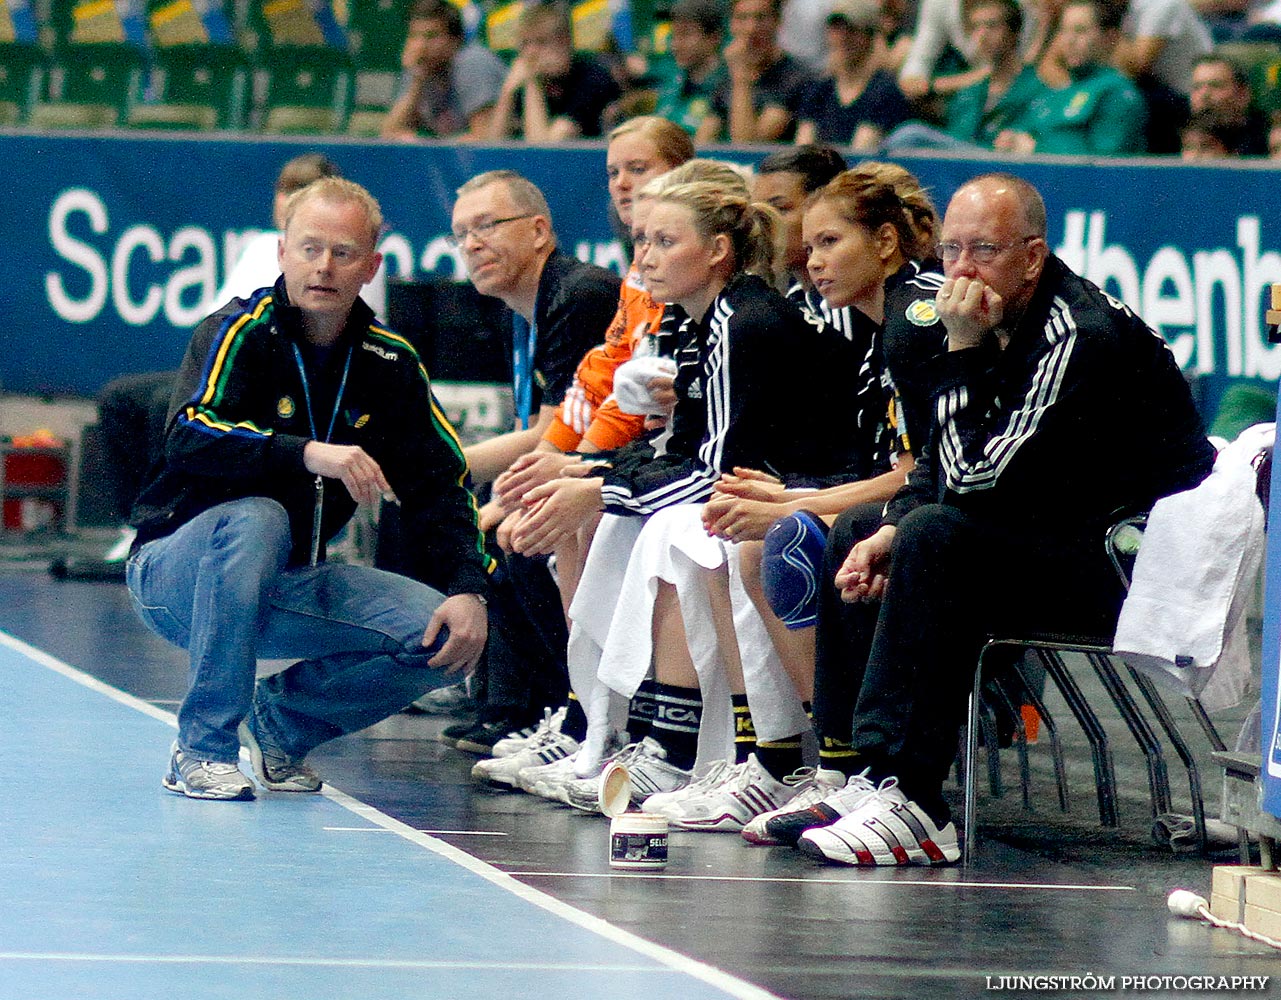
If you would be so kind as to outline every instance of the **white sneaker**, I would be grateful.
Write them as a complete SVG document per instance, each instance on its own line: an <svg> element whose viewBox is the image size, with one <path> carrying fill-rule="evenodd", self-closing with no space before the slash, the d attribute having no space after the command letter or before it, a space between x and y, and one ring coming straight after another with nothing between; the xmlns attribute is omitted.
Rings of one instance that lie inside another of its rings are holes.
<svg viewBox="0 0 1281 1000"><path fill-rule="evenodd" d="M666 810L673 807L689 795L697 794L710 787L714 787L722 781L726 771L733 769L736 765L726 759L713 762L707 771L688 785L670 792L661 792L653 794L643 803L642 808L645 812L663 815L669 815Z"/></svg>
<svg viewBox="0 0 1281 1000"><path fill-rule="evenodd" d="M632 804L639 805L655 793L673 791L690 783L692 776L691 772L676 768L666 762L666 750L654 738L646 736L641 742L628 745L613 758L613 763L625 768L630 781ZM600 812L599 793L599 777L579 779L565 785L566 802L575 808L590 812Z"/></svg>
<svg viewBox="0 0 1281 1000"><path fill-rule="evenodd" d="M519 788L519 775L523 770L557 762L578 751L580 745L576 739L557 730L545 729L530 739L525 747L510 755L479 760L472 768L471 775L474 779L506 785Z"/></svg>
<svg viewBox="0 0 1281 1000"><path fill-rule="evenodd" d="M670 803L663 812L674 827L685 830L715 832L739 832L754 817L782 806L794 797L797 786L780 782L767 772L753 753L744 763L728 766L722 769L716 779ZM654 812L648 799L643 807L646 812Z"/></svg>
<svg viewBox="0 0 1281 1000"><path fill-rule="evenodd" d="M532 765L522 768L518 775L516 784L524 791L555 801L563 801L564 787L568 782L581 778L576 769L577 752L545 764Z"/></svg>
<svg viewBox="0 0 1281 1000"><path fill-rule="evenodd" d="M810 829L829 825L841 817L849 814L861 805L876 789L864 772L850 776L844 785L830 792L820 800L807 807L795 807L791 804L766 822L766 833L777 843L795 846L802 833Z"/></svg>
<svg viewBox="0 0 1281 1000"><path fill-rule="evenodd" d="M766 832L768 821L786 812L795 812L809 808L833 792L844 787L846 778L842 772L832 769L804 767L784 778L782 783L793 786L793 795L785 805L753 817L743 828L740 835L749 843L760 846L769 846L783 843Z"/></svg>
<svg viewBox="0 0 1281 1000"><path fill-rule="evenodd" d="M850 865L866 866L937 865L955 862L961 856L955 826L951 821L940 830L916 803L908 799L897 786L897 778L890 777L883 780L878 787L858 808L827 826L808 830L800 836L797 845L802 852L824 860Z"/></svg>
<svg viewBox="0 0 1281 1000"><path fill-rule="evenodd" d="M524 749L549 730L559 732L567 711L566 707L562 707L555 712L545 708L543 720L535 728L516 731L505 736L497 741L492 748L492 756L496 758L511 756Z"/></svg>

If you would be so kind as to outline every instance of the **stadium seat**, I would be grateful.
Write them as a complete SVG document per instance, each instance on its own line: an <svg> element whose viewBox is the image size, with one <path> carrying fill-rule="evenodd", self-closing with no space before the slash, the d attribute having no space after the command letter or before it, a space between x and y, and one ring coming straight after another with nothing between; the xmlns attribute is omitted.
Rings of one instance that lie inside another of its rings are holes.
<svg viewBox="0 0 1281 1000"><path fill-rule="evenodd" d="M267 133L312 134L334 134L345 130L351 104L352 76L350 61L345 53L322 47L278 47L265 52L256 70L264 79L263 102L260 130Z"/></svg>
<svg viewBox="0 0 1281 1000"><path fill-rule="evenodd" d="M25 123L30 108L39 95L46 69L44 52L38 46L18 43L0 44L0 125L11 126Z"/></svg>
<svg viewBox="0 0 1281 1000"><path fill-rule="evenodd" d="M136 128L223 130L237 130L245 127L249 79L248 63L238 49L228 46L200 45L180 45L155 49L151 70L150 100L130 107L127 123Z"/></svg>
<svg viewBox="0 0 1281 1000"><path fill-rule="evenodd" d="M346 130L352 136L378 136L382 123L395 99L400 70L400 59L405 40L409 0L371 0L369 2L352 5L347 25L347 33L353 66L353 99Z"/></svg>
<svg viewBox="0 0 1281 1000"><path fill-rule="evenodd" d="M131 43L104 43L67 44L55 51L39 99L30 108L28 123L39 128L98 129L115 127L126 119L130 107L139 100L144 66L143 52Z"/></svg>

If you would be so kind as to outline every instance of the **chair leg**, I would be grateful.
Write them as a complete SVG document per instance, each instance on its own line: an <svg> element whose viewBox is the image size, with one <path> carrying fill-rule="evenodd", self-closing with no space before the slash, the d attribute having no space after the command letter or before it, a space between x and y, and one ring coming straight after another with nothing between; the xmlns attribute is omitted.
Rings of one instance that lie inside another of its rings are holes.
<svg viewBox="0 0 1281 1000"><path fill-rule="evenodd" d="M1226 751L1227 747L1213 722L1209 717L1199 699L1188 696L1186 700L1193 714L1210 743L1212 750L1219 752Z"/></svg>
<svg viewBox="0 0 1281 1000"><path fill-rule="evenodd" d="M1200 850L1204 854L1207 847L1206 823L1202 788L1198 766L1188 745L1153 680L1145 674L1127 665L1129 672L1179 756L1187 771L1192 805L1195 832Z"/></svg>
<svg viewBox="0 0 1281 1000"><path fill-rule="evenodd" d="M1066 813L1069 809L1069 794L1064 755L1056 724L1041 696L1025 678L1021 666L1015 665L1016 674L1023 685L1023 695L1040 717L1042 726L1049 740L1055 775L1059 801L1061 811Z"/></svg>
<svg viewBox="0 0 1281 1000"><path fill-rule="evenodd" d="M979 712L979 724L986 750L987 769L991 794L996 798L1003 797L1004 791L999 759L998 732L994 714L984 698L980 695Z"/></svg>
<svg viewBox="0 0 1281 1000"><path fill-rule="evenodd" d="M975 771L977 762L979 719L979 705L981 696L983 658L981 654L969 698L964 750L964 773L962 778L963 798L963 810L962 853L961 862L963 867L969 866L977 833L976 826L976 808L977 786Z"/></svg>
<svg viewBox="0 0 1281 1000"><path fill-rule="evenodd" d="M1031 810L1030 793L1030 771L1027 747L1027 736L1021 713L999 681L988 688L1000 702L1003 709L1009 713L1014 722L1014 744L1019 760L1019 766L1023 809Z"/></svg>
<svg viewBox="0 0 1281 1000"><path fill-rule="evenodd" d="M1107 654L1087 653L1087 658L1091 663L1145 757L1148 776L1152 816L1156 817L1171 811L1171 800L1167 767L1159 740L1120 677Z"/></svg>
<svg viewBox="0 0 1281 1000"><path fill-rule="evenodd" d="M1058 687L1072 713L1080 725L1091 747L1097 790L1101 826L1119 827L1115 794L1115 773L1113 761L1105 730L1058 653L1044 648L1036 648L1037 655Z"/></svg>

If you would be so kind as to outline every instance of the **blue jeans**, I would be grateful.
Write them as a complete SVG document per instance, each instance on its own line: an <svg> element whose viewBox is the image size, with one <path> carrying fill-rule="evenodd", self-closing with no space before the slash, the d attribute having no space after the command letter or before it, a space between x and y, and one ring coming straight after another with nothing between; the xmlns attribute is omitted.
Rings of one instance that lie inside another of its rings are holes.
<svg viewBox="0 0 1281 1000"><path fill-rule="evenodd" d="M444 670L426 666L446 636L424 649L420 641L431 616L445 596L408 577L364 567L338 564L285 568L292 543L288 517L280 503L263 497L223 503L202 513L170 535L145 544L128 560L127 582L137 612L148 629L190 653L189 691L178 712L180 749L197 759L232 763L239 758L238 724L253 710L257 725L292 758L300 760L316 745L387 718L426 692L453 680ZM301 658L296 664L254 686L258 658Z"/></svg>

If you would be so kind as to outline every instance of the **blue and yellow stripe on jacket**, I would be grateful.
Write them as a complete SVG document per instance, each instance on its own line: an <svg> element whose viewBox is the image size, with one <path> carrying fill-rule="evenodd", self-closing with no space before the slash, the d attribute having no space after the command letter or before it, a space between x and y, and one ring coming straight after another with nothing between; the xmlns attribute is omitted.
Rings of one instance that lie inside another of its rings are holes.
<svg viewBox="0 0 1281 1000"><path fill-rule="evenodd" d="M250 307L245 311L231 315L218 333L218 337L206 356L205 366L196 394L179 415L179 422L205 433L232 434L250 437L270 437L273 432L271 428L262 428L250 421L241 421L233 424L221 419L217 413L217 408L223 401L236 356L250 332L265 322L274 299L268 291L250 300Z"/></svg>

